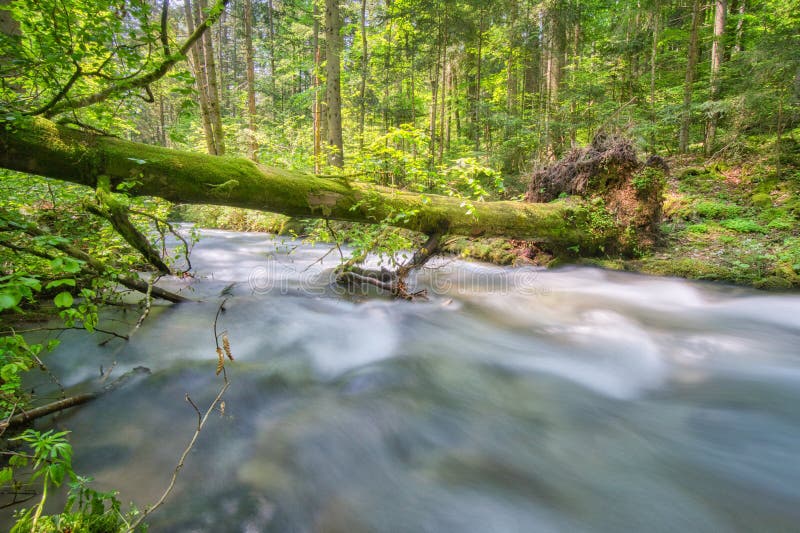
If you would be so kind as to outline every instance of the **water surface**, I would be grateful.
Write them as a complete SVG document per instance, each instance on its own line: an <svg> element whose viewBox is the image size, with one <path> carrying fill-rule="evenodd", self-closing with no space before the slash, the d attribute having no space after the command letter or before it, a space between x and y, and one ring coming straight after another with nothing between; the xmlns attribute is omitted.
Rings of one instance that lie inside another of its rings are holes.
<svg viewBox="0 0 800 533"><path fill-rule="evenodd" d="M329 282L337 254L324 245L311 246L261 235L206 230L194 253L195 279L170 281L171 287L202 302L158 307L128 344L72 332L48 362L68 387L85 383L116 362L114 375L143 364L153 375L57 419L58 426L73 430L76 470L142 507L158 498L196 424L196 415L184 399L186 393L200 406L207 406L219 388L212 325L223 294L229 294L218 327L228 331L236 361L227 369L231 382L223 414L213 414L166 505L152 516L150 532L409 532L647 532L798 531L800 513L800 297L581 268L553 271L505 268L446 260L419 274L416 284L431 291L430 302L410 304L372 296L344 294ZM138 315L117 313L107 323L125 331Z"/></svg>

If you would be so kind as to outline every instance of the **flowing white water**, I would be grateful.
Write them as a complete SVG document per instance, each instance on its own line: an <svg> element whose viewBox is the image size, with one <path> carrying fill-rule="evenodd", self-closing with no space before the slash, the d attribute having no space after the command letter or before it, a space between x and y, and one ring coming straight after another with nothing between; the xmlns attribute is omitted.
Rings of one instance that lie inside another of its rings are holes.
<svg viewBox="0 0 800 533"><path fill-rule="evenodd" d="M98 337L70 332L47 363L69 386L83 383L116 361L115 376L139 364L151 368L153 375L57 419L57 426L73 430L76 471L95 477L100 488L121 490L121 499L145 506L160 495L197 420L183 396L188 392L198 405L207 405L219 388L212 325L223 291L231 293L219 325L228 331L237 361L228 368L231 381L224 417L215 414L191 455L166 506L152 516L151 532L400 532L665 531L798 531L800 509L800 297L588 269L550 271L502 268L447 260L419 274L415 283L432 291L430 302L413 304L345 294L329 283L336 253L315 264L329 249L276 240L266 235L205 231L193 255L198 277L171 285L203 302L159 307L127 345L115 340L99 348ZM135 323L136 315L112 317Z"/></svg>

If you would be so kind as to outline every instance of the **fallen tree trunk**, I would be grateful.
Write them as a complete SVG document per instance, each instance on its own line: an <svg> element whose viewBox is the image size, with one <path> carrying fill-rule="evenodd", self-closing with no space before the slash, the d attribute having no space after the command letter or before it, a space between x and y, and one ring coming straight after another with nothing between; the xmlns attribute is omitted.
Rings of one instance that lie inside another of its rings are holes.
<svg viewBox="0 0 800 533"><path fill-rule="evenodd" d="M150 370L144 367L136 367L122 376L121 376L111 383L98 390L92 392L80 394L55 401L45 405L34 408L13 416L6 420L0 423L0 431L22 425L51 414L73 407L79 406L94 400L105 394L115 390L126 383L132 378L139 375L146 375L150 374Z"/></svg>
<svg viewBox="0 0 800 533"><path fill-rule="evenodd" d="M460 199L436 195L423 195L340 178L323 178L298 172L260 166L244 158L219 157L173 150L67 128L42 118L31 118L0 125L0 167L80 184L96 188L100 177L108 178L113 188L127 181L126 191L131 195L160 197L178 203L223 205L274 212L297 217L322 218L367 223L388 222L392 225L429 234L444 232L469 236L504 237L538 242L555 252L579 249L581 254L597 253L617 238L620 229L606 223L597 224L599 207L578 201L560 201L544 204L506 201L474 202L469 210Z"/></svg>

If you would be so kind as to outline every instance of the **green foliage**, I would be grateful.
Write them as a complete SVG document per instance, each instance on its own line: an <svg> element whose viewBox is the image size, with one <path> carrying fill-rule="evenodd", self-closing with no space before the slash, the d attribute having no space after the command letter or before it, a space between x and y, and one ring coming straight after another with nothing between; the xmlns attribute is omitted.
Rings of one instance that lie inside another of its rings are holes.
<svg viewBox="0 0 800 533"><path fill-rule="evenodd" d="M655 188L659 188L663 185L664 175L661 169L651 167L647 167L635 174L632 179L632 183L634 187L640 194L654 189Z"/></svg>
<svg viewBox="0 0 800 533"><path fill-rule="evenodd" d="M694 224L687 227L686 229L689 233L700 234L706 234L711 230L707 224Z"/></svg>
<svg viewBox="0 0 800 533"><path fill-rule="evenodd" d="M740 233L765 233L768 231L752 219L738 218L723 220L720 224L724 227Z"/></svg>
<svg viewBox="0 0 800 533"><path fill-rule="evenodd" d="M77 533L114 533L128 530L128 523L139 513L134 509L124 516L116 492L99 492L88 486L92 479L77 475L72 468L72 448L67 439L69 432L39 431L29 429L11 440L20 441L29 449L30 453L13 452L8 466L0 472L0 485L15 492L25 486L42 485L42 498L38 505L15 512L16 521L10 533L21 533L25 532L46 533L72 532ZM70 487L64 510L59 514L44 516L42 511L49 497L49 490L62 486L66 481ZM16 479L19 475L24 475L29 468L31 472L27 480L23 482Z"/></svg>
<svg viewBox="0 0 800 533"><path fill-rule="evenodd" d="M718 220L735 217L742 212L742 208L736 205L710 200L703 200L698 202L694 206L694 210L698 216L705 218Z"/></svg>

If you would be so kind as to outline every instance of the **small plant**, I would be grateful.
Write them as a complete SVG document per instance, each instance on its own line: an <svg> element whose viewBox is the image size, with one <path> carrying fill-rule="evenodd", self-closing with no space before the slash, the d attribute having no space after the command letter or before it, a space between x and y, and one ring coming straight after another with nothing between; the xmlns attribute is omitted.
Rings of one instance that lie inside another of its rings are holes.
<svg viewBox="0 0 800 533"><path fill-rule="evenodd" d="M740 233L767 233L767 230L756 222L750 219L738 218L723 220L720 224L724 227Z"/></svg>
<svg viewBox="0 0 800 533"><path fill-rule="evenodd" d="M742 209L738 206L722 202L712 201L702 201L695 204L694 209L698 216L717 220L722 219L735 217L741 213Z"/></svg>
<svg viewBox="0 0 800 533"><path fill-rule="evenodd" d="M687 227L686 230L687 232L697 234L705 234L709 232L709 226L705 224L694 224Z"/></svg>

